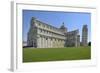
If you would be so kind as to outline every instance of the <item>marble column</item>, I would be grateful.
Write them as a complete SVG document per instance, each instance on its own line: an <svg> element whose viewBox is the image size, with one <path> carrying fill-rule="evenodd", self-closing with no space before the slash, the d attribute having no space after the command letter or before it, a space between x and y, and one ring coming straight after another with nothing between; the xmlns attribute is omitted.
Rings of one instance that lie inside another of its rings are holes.
<svg viewBox="0 0 100 73"><path fill-rule="evenodd" d="M40 38L40 48L42 48L42 35Z"/></svg>
<svg viewBox="0 0 100 73"><path fill-rule="evenodd" d="M46 42L47 44L46 40L46 37L44 37L44 48L46 48Z"/></svg>
<svg viewBox="0 0 100 73"><path fill-rule="evenodd" d="M50 40L51 40L49 36L48 41L48 48L50 48Z"/></svg>
<svg viewBox="0 0 100 73"><path fill-rule="evenodd" d="M40 36L38 36L37 41L37 48L40 48Z"/></svg>
<svg viewBox="0 0 100 73"><path fill-rule="evenodd" d="M44 45L44 37L42 37L42 48L46 47Z"/></svg>
<svg viewBox="0 0 100 73"><path fill-rule="evenodd" d="M53 41L52 43L53 39L51 37L50 42L50 48L52 48L52 45Z"/></svg>
<svg viewBox="0 0 100 73"><path fill-rule="evenodd" d="M77 36L75 36L75 47L77 47Z"/></svg>
<svg viewBox="0 0 100 73"><path fill-rule="evenodd" d="M47 47L47 42L48 44L47 40L48 40L46 36L46 41L45 45L46 43L46 49Z"/></svg>

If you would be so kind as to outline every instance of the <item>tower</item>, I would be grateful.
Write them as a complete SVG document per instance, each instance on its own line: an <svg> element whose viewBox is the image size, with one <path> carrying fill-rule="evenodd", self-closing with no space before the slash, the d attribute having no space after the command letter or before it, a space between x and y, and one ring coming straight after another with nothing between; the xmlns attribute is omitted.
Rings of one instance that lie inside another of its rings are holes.
<svg viewBox="0 0 100 73"><path fill-rule="evenodd" d="M30 22L30 26L27 36L27 45L31 47L37 47L37 31L36 22L36 18L32 17Z"/></svg>
<svg viewBox="0 0 100 73"><path fill-rule="evenodd" d="M87 25L83 25L82 32L82 46L87 46L88 38L88 30Z"/></svg>

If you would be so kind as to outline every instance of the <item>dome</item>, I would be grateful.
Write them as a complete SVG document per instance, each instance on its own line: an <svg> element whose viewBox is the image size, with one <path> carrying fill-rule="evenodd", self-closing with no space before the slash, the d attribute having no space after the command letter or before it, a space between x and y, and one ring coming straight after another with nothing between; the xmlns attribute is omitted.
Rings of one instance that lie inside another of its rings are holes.
<svg viewBox="0 0 100 73"><path fill-rule="evenodd" d="M64 27L64 22L63 22L61 27L59 28L64 29L66 29L65 25Z"/></svg>
<svg viewBox="0 0 100 73"><path fill-rule="evenodd" d="M60 28L65 34L67 32L67 28L64 26L64 22L63 22Z"/></svg>

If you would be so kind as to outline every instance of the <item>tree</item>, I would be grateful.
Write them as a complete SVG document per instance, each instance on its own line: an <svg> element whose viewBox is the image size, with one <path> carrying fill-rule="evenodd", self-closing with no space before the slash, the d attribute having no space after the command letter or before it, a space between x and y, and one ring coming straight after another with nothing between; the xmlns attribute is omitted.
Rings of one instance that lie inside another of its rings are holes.
<svg viewBox="0 0 100 73"><path fill-rule="evenodd" d="M91 42L90 43L89 41L88 46L91 46Z"/></svg>

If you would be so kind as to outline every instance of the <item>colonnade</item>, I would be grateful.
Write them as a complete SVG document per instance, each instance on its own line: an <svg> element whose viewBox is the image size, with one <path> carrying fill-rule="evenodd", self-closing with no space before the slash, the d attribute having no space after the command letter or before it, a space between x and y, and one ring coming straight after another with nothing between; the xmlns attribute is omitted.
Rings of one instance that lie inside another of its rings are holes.
<svg viewBox="0 0 100 73"><path fill-rule="evenodd" d="M64 47L64 40L63 39L59 39L45 36L39 36L37 40L37 48L55 48Z"/></svg>

